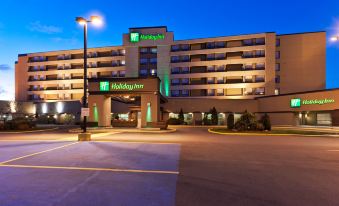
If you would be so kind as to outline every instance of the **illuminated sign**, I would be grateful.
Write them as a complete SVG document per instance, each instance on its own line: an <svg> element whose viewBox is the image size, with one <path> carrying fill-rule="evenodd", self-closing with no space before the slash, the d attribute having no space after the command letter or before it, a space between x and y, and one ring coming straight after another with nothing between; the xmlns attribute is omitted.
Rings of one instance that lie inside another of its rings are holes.
<svg viewBox="0 0 339 206"><path fill-rule="evenodd" d="M315 104L321 105L326 104L333 103L336 101L333 99L326 99L328 98L322 99L310 99L310 100L308 99L302 100L299 98L294 98L296 99L291 99L290 102L290 106L293 108L297 108L302 106L300 105L317 105Z"/></svg>
<svg viewBox="0 0 339 206"><path fill-rule="evenodd" d="M100 82L100 91L109 91L109 82L107 81L103 82Z"/></svg>
<svg viewBox="0 0 339 206"><path fill-rule="evenodd" d="M299 98L295 99L291 99L290 102L290 107L295 108L302 106L301 105L301 99Z"/></svg>
<svg viewBox="0 0 339 206"><path fill-rule="evenodd" d="M99 86L100 86L99 90L102 91L113 91L124 90L131 91L135 90L142 89L144 88L144 84L140 84L134 83L135 84L123 83L119 83L111 82L111 84L107 81L103 81L105 82L100 82Z"/></svg>
<svg viewBox="0 0 339 206"><path fill-rule="evenodd" d="M130 35L130 42L135 43L145 40L151 40L155 41L158 40L162 40L166 37L165 36L164 34L141 34L137 32L131 32Z"/></svg>

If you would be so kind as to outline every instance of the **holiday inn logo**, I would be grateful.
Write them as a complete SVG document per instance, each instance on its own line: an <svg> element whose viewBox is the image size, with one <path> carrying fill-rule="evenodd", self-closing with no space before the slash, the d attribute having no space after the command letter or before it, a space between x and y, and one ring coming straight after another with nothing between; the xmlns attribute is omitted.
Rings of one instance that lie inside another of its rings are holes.
<svg viewBox="0 0 339 206"><path fill-rule="evenodd" d="M301 99L299 98L295 98L297 99L291 99L290 104L290 105L292 108L296 108L301 106Z"/></svg>
<svg viewBox="0 0 339 206"><path fill-rule="evenodd" d="M135 43L145 40L151 40L155 41L158 40L162 40L166 37L165 36L164 34L141 34L137 32L131 32L130 35L130 42Z"/></svg>
<svg viewBox="0 0 339 206"><path fill-rule="evenodd" d="M133 42L139 42L140 41L139 37L139 33L133 32L131 33L130 34L130 42L131 42L135 43Z"/></svg>
<svg viewBox="0 0 339 206"><path fill-rule="evenodd" d="M140 89L144 89L144 84L139 84L135 83L131 84L123 82L124 83L119 83L111 82L111 83L107 81L103 81L99 83L99 91L113 91L126 90L131 91Z"/></svg>
<svg viewBox="0 0 339 206"><path fill-rule="evenodd" d="M100 91L109 91L109 82L107 81L103 82L100 82Z"/></svg>
<svg viewBox="0 0 339 206"><path fill-rule="evenodd" d="M295 98L290 100L290 107L293 108L298 108L302 106L300 105L317 105L315 104L322 105L332 103L336 102L335 101L334 99L327 99L329 98L321 99L308 99L302 100L299 98Z"/></svg>

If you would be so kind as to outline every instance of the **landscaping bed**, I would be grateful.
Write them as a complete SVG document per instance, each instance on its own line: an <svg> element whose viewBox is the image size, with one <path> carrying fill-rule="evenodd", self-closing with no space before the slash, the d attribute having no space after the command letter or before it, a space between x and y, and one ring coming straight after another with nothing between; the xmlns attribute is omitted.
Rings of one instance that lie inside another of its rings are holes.
<svg viewBox="0 0 339 206"><path fill-rule="evenodd" d="M273 134L280 134L285 135L289 134L304 135L329 135L330 133L314 131L298 130L274 130L274 129L270 131L238 131L232 130L225 128L213 128L209 129L210 132L214 132L222 134L261 134L263 135L268 134L266 135Z"/></svg>

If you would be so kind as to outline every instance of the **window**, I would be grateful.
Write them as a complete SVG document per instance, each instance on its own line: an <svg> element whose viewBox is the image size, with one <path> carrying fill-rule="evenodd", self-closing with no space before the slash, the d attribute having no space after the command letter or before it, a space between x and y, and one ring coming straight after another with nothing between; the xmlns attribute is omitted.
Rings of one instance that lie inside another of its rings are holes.
<svg viewBox="0 0 339 206"><path fill-rule="evenodd" d="M181 96L189 96L189 90L182 90L181 92Z"/></svg>
<svg viewBox="0 0 339 206"><path fill-rule="evenodd" d="M123 66L125 65L125 60L120 60L120 65Z"/></svg>
<svg viewBox="0 0 339 206"><path fill-rule="evenodd" d="M261 70L265 69L265 63L257 63L256 66L256 70Z"/></svg>
<svg viewBox="0 0 339 206"><path fill-rule="evenodd" d="M189 83L189 78L182 78L181 80L181 84L184 85L188 85Z"/></svg>
<svg viewBox="0 0 339 206"><path fill-rule="evenodd" d="M255 95L264 95L265 93L265 88L261 87L262 88L255 88Z"/></svg>
<svg viewBox="0 0 339 206"><path fill-rule="evenodd" d="M171 68L171 74L179 74L180 72L180 67L175 67Z"/></svg>
<svg viewBox="0 0 339 206"><path fill-rule="evenodd" d="M214 72L215 70L215 66L207 66L207 71L210 72Z"/></svg>
<svg viewBox="0 0 339 206"><path fill-rule="evenodd" d="M140 76L144 77L148 75L148 73L147 69L140 69Z"/></svg>
<svg viewBox="0 0 339 206"><path fill-rule="evenodd" d="M276 63L275 66L275 71L280 71L280 63Z"/></svg>
<svg viewBox="0 0 339 206"><path fill-rule="evenodd" d="M265 55L265 50L256 50L255 53L256 57L264 57Z"/></svg>
<svg viewBox="0 0 339 206"><path fill-rule="evenodd" d="M180 50L180 46L178 45L172 45L171 47L171 51L179 51Z"/></svg>
<svg viewBox="0 0 339 206"><path fill-rule="evenodd" d="M182 67L181 69L181 73L185 74L188 73L189 73L189 67Z"/></svg>
<svg viewBox="0 0 339 206"><path fill-rule="evenodd" d="M157 58L150 58L150 63L153 64L157 64Z"/></svg>
<svg viewBox="0 0 339 206"><path fill-rule="evenodd" d="M152 54L156 54L157 52L157 48L151 48L151 52Z"/></svg>
<svg viewBox="0 0 339 206"><path fill-rule="evenodd" d="M244 88L244 95L253 95L253 88Z"/></svg>
<svg viewBox="0 0 339 206"><path fill-rule="evenodd" d="M225 70L225 66L224 65L221 65L217 66L217 71L220 72L224 72Z"/></svg>
<svg viewBox="0 0 339 206"><path fill-rule="evenodd" d="M190 59L189 55L183 55L185 56L181 56L180 60L181 58L181 62L188 62Z"/></svg>
<svg viewBox="0 0 339 206"><path fill-rule="evenodd" d="M275 83L280 83L280 77L281 76L277 75L275 77Z"/></svg>
<svg viewBox="0 0 339 206"><path fill-rule="evenodd" d="M148 60L149 59L143 58L140 59L140 64L147 64Z"/></svg>
<svg viewBox="0 0 339 206"><path fill-rule="evenodd" d="M275 90L275 95L279 95L280 93L280 89L278 88L276 89Z"/></svg>
<svg viewBox="0 0 339 206"><path fill-rule="evenodd" d="M217 89L217 96L224 96L224 89Z"/></svg>
<svg viewBox="0 0 339 206"><path fill-rule="evenodd" d="M118 66L118 62L116 61L112 61L112 65L113 67Z"/></svg>
<svg viewBox="0 0 339 206"><path fill-rule="evenodd" d="M171 62L174 63L179 62L180 59L179 56L171 56Z"/></svg>
<svg viewBox="0 0 339 206"><path fill-rule="evenodd" d="M176 97L180 96L179 95L179 90L171 90L171 96Z"/></svg>
<svg viewBox="0 0 339 206"><path fill-rule="evenodd" d="M251 76L244 76L244 82L247 83L252 83L253 81L253 77Z"/></svg>
<svg viewBox="0 0 339 206"><path fill-rule="evenodd" d="M224 84L224 78L222 77L217 77L217 83L220 84Z"/></svg>
<svg viewBox="0 0 339 206"><path fill-rule="evenodd" d="M144 54L148 53L148 48L140 48L140 53Z"/></svg>
<svg viewBox="0 0 339 206"><path fill-rule="evenodd" d="M112 77L118 77L118 71L112 71Z"/></svg>
<svg viewBox="0 0 339 206"><path fill-rule="evenodd" d="M125 77L126 72L124 71L126 70L122 70L120 71L119 72L119 77Z"/></svg>
<svg viewBox="0 0 339 206"><path fill-rule="evenodd" d="M251 64L246 64L244 67L245 70L252 70L253 69L253 65Z"/></svg>
<svg viewBox="0 0 339 206"><path fill-rule="evenodd" d="M243 45L245 46L249 46L253 45L253 43L252 39L247 39L243 40Z"/></svg>
<svg viewBox="0 0 339 206"><path fill-rule="evenodd" d="M206 58L208 59L206 60L214 60L215 58L215 54L207 54Z"/></svg>
<svg viewBox="0 0 339 206"><path fill-rule="evenodd" d="M215 43L213 42L207 42L206 45L207 49L214 49L215 47Z"/></svg>
<svg viewBox="0 0 339 206"><path fill-rule="evenodd" d="M114 50L111 51L112 56L118 56L119 55L118 51Z"/></svg>
<svg viewBox="0 0 339 206"><path fill-rule="evenodd" d="M216 48L225 48L225 42L216 42L215 45Z"/></svg>
<svg viewBox="0 0 339 206"><path fill-rule="evenodd" d="M276 59L280 59L280 51L276 51L275 55Z"/></svg>
<svg viewBox="0 0 339 206"><path fill-rule="evenodd" d="M171 85L179 85L180 83L179 79L171 79Z"/></svg>
<svg viewBox="0 0 339 206"><path fill-rule="evenodd" d="M207 91L207 95L210 96L215 96L215 89L208 89Z"/></svg>
<svg viewBox="0 0 339 206"><path fill-rule="evenodd" d="M246 58L252 58L253 56L253 52L251 51L244 51L243 53L243 57Z"/></svg>
<svg viewBox="0 0 339 206"><path fill-rule="evenodd" d="M207 83L210 84L214 84L215 82L215 78L213 77L208 77L207 79Z"/></svg>
<svg viewBox="0 0 339 206"><path fill-rule="evenodd" d="M220 60L221 60L225 59L226 55L225 53L219 53L215 54L215 59Z"/></svg>
<svg viewBox="0 0 339 206"><path fill-rule="evenodd" d="M279 47L280 45L280 39L276 39L276 46Z"/></svg>
<svg viewBox="0 0 339 206"><path fill-rule="evenodd" d="M265 76L263 75L259 75L255 76L255 82L265 82Z"/></svg>
<svg viewBox="0 0 339 206"><path fill-rule="evenodd" d="M124 56L126 52L124 49L119 49L121 50L118 50L120 55Z"/></svg>
<svg viewBox="0 0 339 206"><path fill-rule="evenodd" d="M264 45L265 43L265 38L256 38L255 40L255 44L258 45Z"/></svg>
<svg viewBox="0 0 339 206"><path fill-rule="evenodd" d="M183 44L180 46L182 51L188 51L190 47L189 44Z"/></svg>

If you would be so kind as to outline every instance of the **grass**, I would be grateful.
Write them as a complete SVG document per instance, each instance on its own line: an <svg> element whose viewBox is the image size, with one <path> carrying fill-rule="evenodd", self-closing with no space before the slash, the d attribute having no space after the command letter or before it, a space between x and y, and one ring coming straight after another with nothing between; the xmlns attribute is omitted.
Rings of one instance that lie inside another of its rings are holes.
<svg viewBox="0 0 339 206"><path fill-rule="evenodd" d="M230 130L226 128L212 128L211 131L223 133L230 133L239 134L244 133L249 134L253 133L258 134L289 134L306 135L326 135L330 134L330 133L314 131L298 130L280 130L262 131L236 131Z"/></svg>

